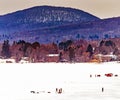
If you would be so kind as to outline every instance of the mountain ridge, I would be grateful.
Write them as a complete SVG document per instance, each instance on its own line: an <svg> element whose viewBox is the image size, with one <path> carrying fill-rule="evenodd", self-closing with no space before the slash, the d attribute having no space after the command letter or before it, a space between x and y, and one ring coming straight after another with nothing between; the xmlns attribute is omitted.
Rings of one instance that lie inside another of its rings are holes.
<svg viewBox="0 0 120 100"><path fill-rule="evenodd" d="M61 41L65 39L87 39L87 40L91 39L95 40L94 39L98 40L99 39L113 37L120 37L120 17L109 18L107 19L102 19L95 17L95 16L81 10L76 9L67 7L63 7L45 6L38 6L30 8L29 8L12 13L6 15L0 16L0 41L5 40L3 39L8 39L12 41L20 40L24 39L23 40L31 42L37 41L41 43L48 43L52 42Z"/></svg>
<svg viewBox="0 0 120 100"><path fill-rule="evenodd" d="M18 26L18 30L19 32L22 26L22 31L23 29L23 28L28 30L29 28L32 29L36 28L37 27L46 27L60 25L76 23L80 23L88 21L98 20L100 19L96 17L81 10L70 8L61 7L45 6L38 6L30 8L23 10L22 10L12 13L1 16L0 17L0 26L1 24L3 30L3 27L6 31L6 33L8 29L10 29L14 28L14 31ZM10 33L10 30L9 31Z"/></svg>
<svg viewBox="0 0 120 100"><path fill-rule="evenodd" d="M70 7L66 7L54 6L43 5L41 6L35 6L23 9L16 11L5 14L1 15L0 16L1 17L13 14L14 13L15 13L19 12L33 9L37 8L41 8L39 7L44 8L51 8L64 9L62 8L66 9L69 9L70 11L70 9L78 11L82 11L83 12L91 15L95 17L100 19L100 18L95 16L95 15L89 13L79 9Z"/></svg>

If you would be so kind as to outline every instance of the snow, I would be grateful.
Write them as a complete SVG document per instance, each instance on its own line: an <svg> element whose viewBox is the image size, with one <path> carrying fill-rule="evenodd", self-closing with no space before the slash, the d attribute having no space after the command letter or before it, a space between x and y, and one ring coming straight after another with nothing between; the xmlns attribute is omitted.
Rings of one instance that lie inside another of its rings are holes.
<svg viewBox="0 0 120 100"><path fill-rule="evenodd" d="M117 59L117 56L112 54L107 55L99 54L96 56L101 57L110 57L116 59Z"/></svg>
<svg viewBox="0 0 120 100"><path fill-rule="evenodd" d="M22 64L12 64L14 63L8 64L1 64L0 69L0 100L99 100L103 99L104 100L120 100L120 67L119 63L113 62L109 62L111 63L99 63L101 64L93 63L84 63L86 64L80 63L73 64L63 63L54 63L28 64L30 63ZM64 93L60 94L56 93L55 90L57 88L62 88ZM105 77L107 76L103 75L107 73L113 73L113 77ZM40 94L34 93L36 94L30 93L30 91L40 92L38 93ZM96 73L101 75L101 77L95 77ZM118 77L114 77L115 74L118 74ZM104 92L102 92L102 87L104 87ZM92 77L89 76L92 75ZM47 93L50 92L52 93Z"/></svg>
<svg viewBox="0 0 120 100"><path fill-rule="evenodd" d="M47 56L51 57L55 57L56 55L56 57L60 55L58 54L48 54Z"/></svg>
<svg viewBox="0 0 120 100"><path fill-rule="evenodd" d="M15 59L0 59L0 63L4 63L8 62L15 63L16 62Z"/></svg>

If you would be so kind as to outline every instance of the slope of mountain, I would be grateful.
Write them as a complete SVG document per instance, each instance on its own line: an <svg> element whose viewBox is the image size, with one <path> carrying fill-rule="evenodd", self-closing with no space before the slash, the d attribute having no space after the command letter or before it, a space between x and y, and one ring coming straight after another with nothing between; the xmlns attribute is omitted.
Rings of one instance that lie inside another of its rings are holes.
<svg viewBox="0 0 120 100"><path fill-rule="evenodd" d="M83 11L71 8L58 7L44 6L37 6L39 7L35 7L19 11L9 14L1 16L0 17L0 41L2 41L6 39L9 39L10 41L19 40L23 40L31 42L37 41L41 43L57 42L57 43L63 40L74 39L72 40L77 39L96 40L106 38L113 38L120 37L120 17L105 19L100 19L90 14Z"/></svg>
<svg viewBox="0 0 120 100"><path fill-rule="evenodd" d="M0 16L0 33L11 33L16 32L29 31L35 29L41 29L43 28L55 26L69 24L77 23L81 23L91 21L98 20L100 19L90 14L83 11L71 8L58 7L46 6L38 6L36 7L35 7L19 11L12 13L6 15Z"/></svg>
<svg viewBox="0 0 120 100"><path fill-rule="evenodd" d="M51 27L40 29L28 31L21 32L17 33L17 37L15 34L14 39L16 36L17 40L19 36L19 39L24 39L31 42L34 41L39 41L41 43L58 42L63 41L61 40L66 40L70 39L74 40L78 39L95 40L97 40L105 38L113 38L120 37L120 17L116 17L118 18L113 18L105 19L97 21L88 22L80 23L65 25ZM25 37L30 37L26 39ZM22 33L22 37L21 35Z"/></svg>

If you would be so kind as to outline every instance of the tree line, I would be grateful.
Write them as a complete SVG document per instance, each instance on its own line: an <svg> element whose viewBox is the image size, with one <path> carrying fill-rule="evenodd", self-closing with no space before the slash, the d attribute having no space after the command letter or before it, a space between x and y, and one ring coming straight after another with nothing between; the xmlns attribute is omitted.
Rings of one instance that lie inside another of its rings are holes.
<svg viewBox="0 0 120 100"><path fill-rule="evenodd" d="M98 54L102 54L107 55L105 54L110 54L111 52L116 55L120 54L120 53L117 46L116 45L112 40L109 40L93 41L79 40L75 41L69 40L63 41L58 44L53 43L45 44L41 44L38 42L30 43L23 40L15 41L10 45L9 42L9 40L5 40L2 44L1 50L1 54L2 58L6 59L9 58L14 58L18 63L22 58L23 57L27 57L29 62L48 62L48 59L52 59L46 55L52 54L56 54L60 55L56 58L57 57L53 57L53 62L55 61L60 62L64 62L66 59L69 62L87 62L94 58L94 55ZM98 44L99 42L99 46Z"/></svg>

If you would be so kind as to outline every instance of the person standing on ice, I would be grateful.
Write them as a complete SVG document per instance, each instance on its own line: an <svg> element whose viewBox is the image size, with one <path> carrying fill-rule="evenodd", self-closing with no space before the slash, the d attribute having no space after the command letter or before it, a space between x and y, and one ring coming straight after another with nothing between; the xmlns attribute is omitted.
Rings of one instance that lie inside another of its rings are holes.
<svg viewBox="0 0 120 100"><path fill-rule="evenodd" d="M104 88L102 86L102 92L104 92Z"/></svg>

